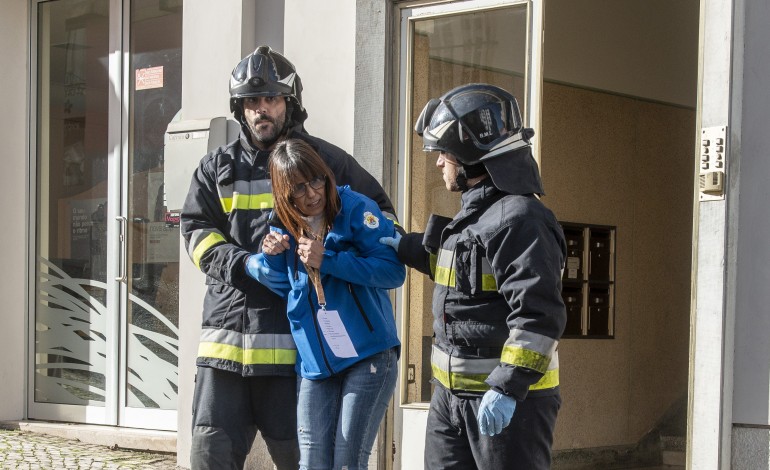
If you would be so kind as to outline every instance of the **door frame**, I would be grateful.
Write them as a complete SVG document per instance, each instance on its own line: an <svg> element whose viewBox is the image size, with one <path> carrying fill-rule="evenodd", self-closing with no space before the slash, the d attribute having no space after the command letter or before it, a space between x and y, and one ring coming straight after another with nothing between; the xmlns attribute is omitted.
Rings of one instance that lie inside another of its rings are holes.
<svg viewBox="0 0 770 470"><path fill-rule="evenodd" d="M535 158L539 161L542 83L542 56L544 0L469 0L434 4L412 2L394 6L393 23L394 40L392 63L397 65L394 71L393 99L395 103L393 117L395 144L399 162L394 185L398 200L397 209L399 219L405 224L405 229L409 231L406 214L411 204L410 197L405 188L410 175L405 163L411 159L407 153L411 151L406 142L412 131L412 124L416 116L411 115L412 104L409 92L412 88L411 49L414 19L424 19L452 14L503 8L522 4L527 5L528 40L527 44L524 121L536 130L533 145ZM399 378L396 389L393 434L393 442L396 447L393 468L412 468L407 462L418 462L417 468L422 468L424 439L429 403L408 403L406 394L407 362L408 353L402 352L402 359L399 364ZM396 292L394 304L397 322L402 336L409 332L407 312L408 294L402 286Z"/></svg>
<svg viewBox="0 0 770 470"><path fill-rule="evenodd" d="M700 189L696 177L694 190L693 259L687 441L687 469L711 468L726 469L731 468L735 343L736 290L738 214L738 197L730 198L731 190L738 190L738 172L730 177L730 159L740 160L739 155L731 155L733 146L740 148L740 115L736 115L738 129L733 129L731 119L742 108L742 81L733 74L741 72L743 45L743 18L742 3L728 0L701 0L698 60L698 92L696 118L696 141L694 145L694 161L696 175L700 170L701 130L722 126L726 128L726 165L725 190L721 199L699 200ZM733 56L735 52L738 67L734 73ZM733 95L733 87L739 88Z"/></svg>

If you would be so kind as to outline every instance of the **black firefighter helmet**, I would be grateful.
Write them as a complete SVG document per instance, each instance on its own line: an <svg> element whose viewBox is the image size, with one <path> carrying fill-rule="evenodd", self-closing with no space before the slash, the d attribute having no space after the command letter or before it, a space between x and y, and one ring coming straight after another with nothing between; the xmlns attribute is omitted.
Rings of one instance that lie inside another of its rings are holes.
<svg viewBox="0 0 770 470"><path fill-rule="evenodd" d="M415 130L423 139L423 150L428 151L442 151L452 154L467 170L482 164L491 177L494 185L502 191L512 194L544 194L537 165L532 155L530 140L534 134L534 130L523 127L520 110L515 97L502 88L487 84L466 84L453 89L437 99L431 99L426 105L417 120Z"/></svg>
<svg viewBox="0 0 770 470"><path fill-rule="evenodd" d="M236 65L231 74L229 85L230 99L230 109L237 121L241 123L243 115L243 98L262 96L287 96L287 118L295 123L302 124L308 116L302 104L301 96L302 88L301 80L293 64L281 54L273 50L268 46L259 46L253 53L245 57Z"/></svg>

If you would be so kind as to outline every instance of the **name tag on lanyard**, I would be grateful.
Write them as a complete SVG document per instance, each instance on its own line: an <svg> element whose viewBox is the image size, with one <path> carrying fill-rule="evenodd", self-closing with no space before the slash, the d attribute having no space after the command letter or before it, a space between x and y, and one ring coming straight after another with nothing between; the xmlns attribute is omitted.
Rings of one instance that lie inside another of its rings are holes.
<svg viewBox="0 0 770 470"><path fill-rule="evenodd" d="M317 311L317 318L319 327L326 342L334 355L341 358L357 357L358 354L340 317L336 310L327 310L322 308Z"/></svg>

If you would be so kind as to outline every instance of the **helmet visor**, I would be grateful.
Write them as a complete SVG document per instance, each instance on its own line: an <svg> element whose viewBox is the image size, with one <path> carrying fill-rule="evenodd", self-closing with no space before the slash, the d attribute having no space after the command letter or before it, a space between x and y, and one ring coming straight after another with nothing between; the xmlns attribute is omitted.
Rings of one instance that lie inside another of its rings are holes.
<svg viewBox="0 0 770 470"><path fill-rule="evenodd" d="M446 106L440 100L434 98L427 103L417 120L415 127L416 133L423 138L423 151L447 151L445 133L451 126L453 118L451 114L447 114ZM442 122L445 125L436 124L436 116L443 115Z"/></svg>
<svg viewBox="0 0 770 470"><path fill-rule="evenodd" d="M467 89L445 97L441 100L432 99L423 110L415 127L415 131L425 139L433 149L440 149L440 144L442 137L448 129L457 123L456 131L460 142L471 140L478 149L485 150L490 150L504 138L521 129L521 122L512 102L484 89Z"/></svg>
<svg viewBox="0 0 770 470"><path fill-rule="evenodd" d="M490 150L502 140L511 134L516 132L522 127L518 114L513 109L513 103L495 94L480 90L473 90L456 94L447 98L446 107L459 122L458 134L461 141L472 140L476 147L483 150ZM437 120L444 117L436 116Z"/></svg>

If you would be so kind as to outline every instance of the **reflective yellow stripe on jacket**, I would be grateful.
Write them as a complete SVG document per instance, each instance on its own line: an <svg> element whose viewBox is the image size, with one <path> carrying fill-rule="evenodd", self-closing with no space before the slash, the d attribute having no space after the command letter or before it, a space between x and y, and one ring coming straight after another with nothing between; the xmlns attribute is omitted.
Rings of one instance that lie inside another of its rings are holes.
<svg viewBox="0 0 770 470"><path fill-rule="evenodd" d="M198 357L214 358L232 361L244 365L262 364L267 365L295 365L297 352L291 334L246 334L233 331L216 329L204 329L201 334L198 352Z"/></svg>
<svg viewBox="0 0 770 470"><path fill-rule="evenodd" d="M487 391L490 387L485 382L490 373L500 364L501 360L496 358L482 359L473 359L452 357L434 345L432 349L431 364L434 378L448 389L481 392ZM558 352L555 351L551 357L548 366L540 380L529 387L530 391L553 388L559 385L558 362Z"/></svg>
<svg viewBox="0 0 770 470"><path fill-rule="evenodd" d="M274 203L272 193L271 181L266 179L265 180L245 181L236 181L232 184L228 185L218 185L218 191L221 205L224 212L228 214L235 210L265 210L274 208Z"/></svg>
<svg viewBox="0 0 770 470"><path fill-rule="evenodd" d="M435 281L437 284L447 286L451 288L456 288L456 274L454 266L454 258L455 252L450 250L440 249L438 253L435 270ZM491 265L486 258L481 257L480 261L481 275L481 290L487 292L492 292L497 291L497 285L493 274L493 270Z"/></svg>
<svg viewBox="0 0 770 470"><path fill-rule="evenodd" d="M226 242L224 235L220 231L212 229L200 229L192 232L188 246L188 255L197 267L200 268L200 261L203 256L210 248Z"/></svg>
<svg viewBox="0 0 770 470"><path fill-rule="evenodd" d="M505 343L501 356L501 362L519 367L523 367L534 370L541 373L546 373L552 360L552 357L555 353L558 341L546 336L529 331L518 329L513 329Z"/></svg>

